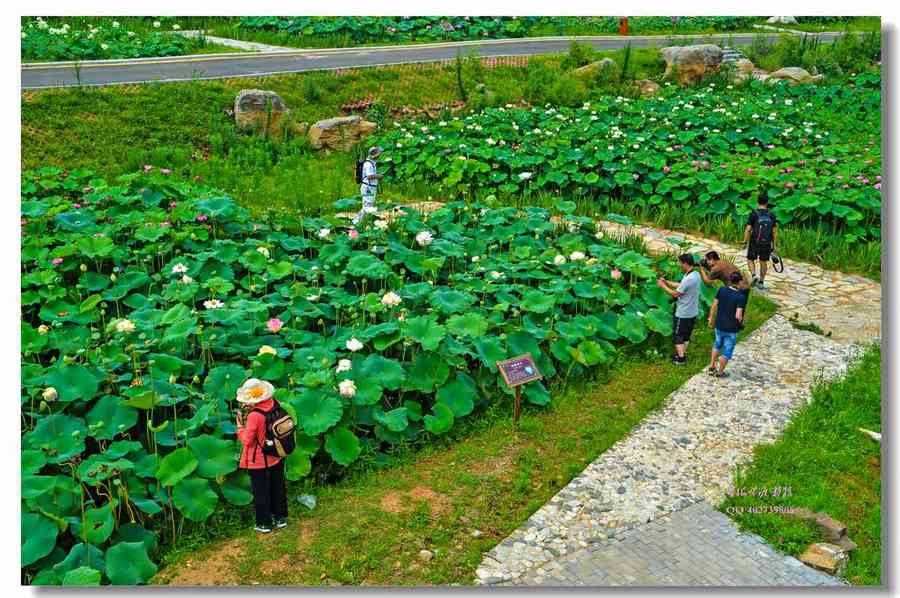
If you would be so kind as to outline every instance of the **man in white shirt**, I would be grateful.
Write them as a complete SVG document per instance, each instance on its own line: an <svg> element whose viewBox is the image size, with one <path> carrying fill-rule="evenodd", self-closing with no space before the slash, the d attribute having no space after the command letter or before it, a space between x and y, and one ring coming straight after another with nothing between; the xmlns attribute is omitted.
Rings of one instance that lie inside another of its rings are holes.
<svg viewBox="0 0 900 598"><path fill-rule="evenodd" d="M686 361L685 352L691 337L695 322L699 312L699 302L702 283L701 275L694 270L695 263L692 254L682 254L679 258L679 265L684 275L680 282L670 281L660 277L657 282L658 286L669 295L676 298L676 308L673 320L673 337L675 348L675 354L672 359L673 363L677 365L684 365Z"/></svg>
<svg viewBox="0 0 900 598"><path fill-rule="evenodd" d="M354 225L358 224L362 219L366 213L373 213L376 211L375 204L375 199L379 182L383 175L377 174L376 159L383 151L381 147L376 146L369 149L367 157L362 166L362 179L360 190L362 201L362 208L352 220Z"/></svg>

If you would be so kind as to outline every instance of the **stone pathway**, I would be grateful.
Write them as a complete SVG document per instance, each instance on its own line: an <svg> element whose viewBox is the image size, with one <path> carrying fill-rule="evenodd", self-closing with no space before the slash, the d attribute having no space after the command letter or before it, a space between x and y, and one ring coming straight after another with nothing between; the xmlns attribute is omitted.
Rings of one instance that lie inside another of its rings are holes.
<svg viewBox="0 0 900 598"><path fill-rule="evenodd" d="M607 450L521 526L485 556L477 572L477 584L528 583L536 575L551 578L557 564L570 563L572 556L597 543L607 546L598 560L583 553L574 559L577 567L603 569L608 558L631 561L633 551L623 541L629 531L648 552L642 559L652 561L652 552L665 552L671 539L664 533L651 534L644 525L700 503L710 509L732 490L732 473L736 465L749 461L755 445L775 440L788 424L792 411L809 401L811 386L816 380L840 375L859 347L835 342L814 333L796 329L785 317L776 315L737 345L727 379L712 379L701 371L668 397L663 407L650 415L626 437ZM686 516L655 524L663 529L691 528L682 549L708 555L712 568L728 565L721 551L737 550L733 542L713 546L702 540L705 533L702 522ZM635 585L665 585L670 572L649 566L630 574ZM794 565L781 564L779 571L786 574ZM678 579L692 579L689 571L682 571ZM626 574L616 568L611 580ZM564 585L564 576L554 580ZM537 573L524 575L541 566Z"/></svg>
<svg viewBox="0 0 900 598"><path fill-rule="evenodd" d="M239 49L254 52L283 52L296 51L296 48L291 48L260 43L213 36L206 34L202 31L198 30L183 30L175 33L188 37L198 37L203 36L210 43Z"/></svg>
<svg viewBox="0 0 900 598"><path fill-rule="evenodd" d="M826 270L815 265L791 260L789 256L785 258L784 273L776 273L770 269L767 275L765 295L779 305L779 312L802 323L814 323L834 339L843 342L872 342L881 337L881 285L864 277ZM673 231L638 225L626 225L600 220L597 227L612 237L636 235L643 237L651 253L680 253L686 251L699 254L713 249L746 270L746 250L717 241ZM683 250L678 243L687 243Z"/></svg>
<svg viewBox="0 0 900 598"><path fill-rule="evenodd" d="M842 585L839 581L773 549L760 537L738 532L732 521L705 502L700 502L674 513L661 517L610 540L601 541L527 572L515 581L515 585L538 586L728 586L733 587Z"/></svg>

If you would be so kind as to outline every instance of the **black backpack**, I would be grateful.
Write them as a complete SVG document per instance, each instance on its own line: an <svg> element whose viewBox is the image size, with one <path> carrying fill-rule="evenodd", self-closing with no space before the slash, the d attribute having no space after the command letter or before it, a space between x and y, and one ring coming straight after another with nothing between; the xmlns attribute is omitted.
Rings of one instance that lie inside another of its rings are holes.
<svg viewBox="0 0 900 598"><path fill-rule="evenodd" d="M756 211L756 218L755 225L752 232L754 243L765 245L771 243L773 239L773 230L775 223L774 216L767 209L760 209Z"/></svg>
<svg viewBox="0 0 900 598"><path fill-rule="evenodd" d="M251 410L263 415L265 419L266 440L262 448L263 455L285 457L291 454L295 447L295 438L294 434L295 424L292 418L276 400L273 408L267 412L257 409Z"/></svg>
<svg viewBox="0 0 900 598"><path fill-rule="evenodd" d="M356 184L363 184L363 168L365 163L371 161L367 159L362 160L357 160L356 165Z"/></svg>

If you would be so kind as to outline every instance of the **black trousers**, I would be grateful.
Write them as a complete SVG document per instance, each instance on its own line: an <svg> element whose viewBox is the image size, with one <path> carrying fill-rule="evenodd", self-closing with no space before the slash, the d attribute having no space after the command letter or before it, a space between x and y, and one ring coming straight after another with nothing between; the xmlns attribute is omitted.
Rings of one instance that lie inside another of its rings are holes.
<svg viewBox="0 0 900 598"><path fill-rule="evenodd" d="M262 526L272 527L273 519L286 518L288 514L284 468L284 464L282 460L276 465L261 469L250 469L251 486L254 497L256 524Z"/></svg>

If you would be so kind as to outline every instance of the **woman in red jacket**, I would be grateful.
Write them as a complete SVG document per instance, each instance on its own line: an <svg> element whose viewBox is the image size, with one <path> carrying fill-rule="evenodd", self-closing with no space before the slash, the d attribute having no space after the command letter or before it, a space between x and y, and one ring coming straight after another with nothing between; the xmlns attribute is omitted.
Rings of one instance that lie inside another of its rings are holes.
<svg viewBox="0 0 900 598"><path fill-rule="evenodd" d="M288 514L285 481L284 465L280 457L264 454L262 448L266 439L266 425L264 412L270 411L275 405L273 398L274 388L269 382L250 378L237 390L237 401L243 405L251 408L245 425L241 412L236 413L237 435L243 446L239 466L249 471L254 498L256 523L255 530L261 533L270 533L274 526L278 528L286 527Z"/></svg>

